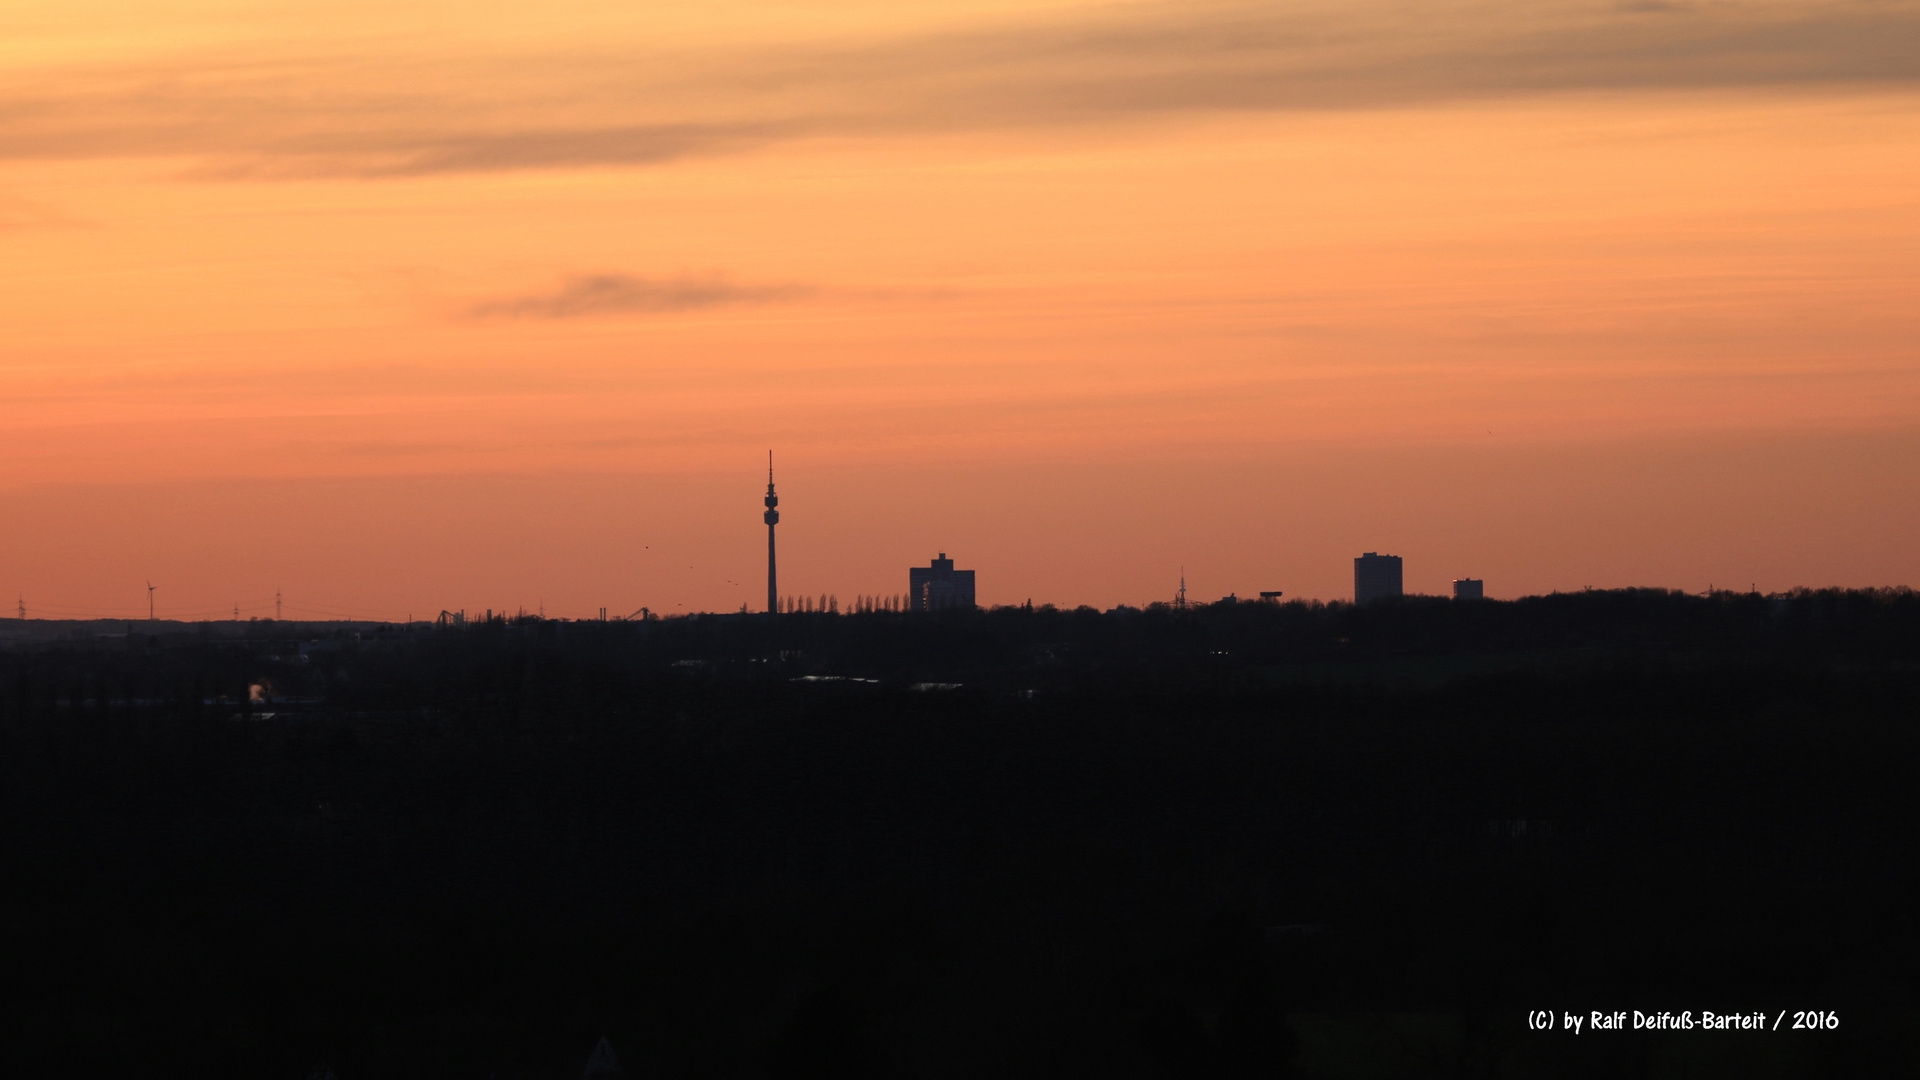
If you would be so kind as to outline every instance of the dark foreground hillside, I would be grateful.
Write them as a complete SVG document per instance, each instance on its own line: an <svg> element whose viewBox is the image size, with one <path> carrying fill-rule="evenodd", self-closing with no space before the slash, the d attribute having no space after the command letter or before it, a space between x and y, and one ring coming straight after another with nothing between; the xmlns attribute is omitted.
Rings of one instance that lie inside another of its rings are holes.
<svg viewBox="0 0 1920 1080"><path fill-rule="evenodd" d="M0 658L0 966L6 975L0 1071L19 1076L305 1077L321 1061L341 1080L386 1077L575 1077L604 1034L632 1077L1776 1077L1893 1075L1920 1050L1920 597L1905 592L1693 597L1642 590L1467 604L1415 600L1369 608L1247 604L1192 610L732 616L636 623L497 622L459 628L134 625L104 638L18 636ZM1572 1012L1787 1013L1779 1031L1531 1031L1535 1011ZM1790 1031L1794 1012L1833 1014L1837 1029Z"/></svg>

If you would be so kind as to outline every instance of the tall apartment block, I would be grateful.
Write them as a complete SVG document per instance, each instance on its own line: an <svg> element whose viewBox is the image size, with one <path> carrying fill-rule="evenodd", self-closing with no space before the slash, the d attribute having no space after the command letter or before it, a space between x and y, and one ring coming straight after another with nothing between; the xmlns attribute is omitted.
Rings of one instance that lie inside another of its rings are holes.
<svg viewBox="0 0 1920 1080"><path fill-rule="evenodd" d="M1484 581L1480 579L1463 578L1454 580L1452 584L1453 588L1453 598L1457 600L1484 598Z"/></svg>
<svg viewBox="0 0 1920 1080"><path fill-rule="evenodd" d="M1368 552L1354 560L1354 603L1361 604L1385 597L1397 597L1403 595L1402 574L1402 562L1401 557Z"/></svg>
<svg viewBox="0 0 1920 1080"><path fill-rule="evenodd" d="M975 572L971 570L955 570L953 561L942 552L927 568L914 567L909 569L909 609L925 611L956 607L975 607Z"/></svg>

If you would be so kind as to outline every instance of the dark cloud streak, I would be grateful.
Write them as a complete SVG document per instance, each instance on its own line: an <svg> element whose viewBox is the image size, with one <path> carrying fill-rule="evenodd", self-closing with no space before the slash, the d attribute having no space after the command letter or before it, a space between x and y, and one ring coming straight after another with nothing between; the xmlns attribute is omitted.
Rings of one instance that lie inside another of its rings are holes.
<svg viewBox="0 0 1920 1080"><path fill-rule="evenodd" d="M475 319L565 319L620 314L675 313L727 306L767 303L796 298L807 291L793 286L740 286L718 278L685 277L652 279L620 274L598 274L572 278L555 291L488 301L473 306L466 314Z"/></svg>
<svg viewBox="0 0 1920 1080"><path fill-rule="evenodd" d="M648 165L745 151L805 136L881 136L1113 123L1185 113L1402 107L1566 92L1837 87L1920 87L1920 1L1678 4L1652 0L1586 3L1484 0L1464 3L1352 4L1315 10L1269 3L1153 4L1097 9L1072 21L1027 24L867 44L644 58L631 54L380 65L359 61L237 64L229 72L149 72L66 79L64 92L36 83L0 89L0 159L170 155L192 159L198 176L403 176L538 168Z"/></svg>
<svg viewBox="0 0 1920 1080"><path fill-rule="evenodd" d="M247 157L202 167L197 174L209 178L256 178L280 176L344 176L368 178L399 178L455 173L562 167L657 165L692 157L708 157L751 150L791 135L790 126L761 123L633 125L476 133L457 136L392 137L379 144L353 147L348 151L287 146L278 153Z"/></svg>

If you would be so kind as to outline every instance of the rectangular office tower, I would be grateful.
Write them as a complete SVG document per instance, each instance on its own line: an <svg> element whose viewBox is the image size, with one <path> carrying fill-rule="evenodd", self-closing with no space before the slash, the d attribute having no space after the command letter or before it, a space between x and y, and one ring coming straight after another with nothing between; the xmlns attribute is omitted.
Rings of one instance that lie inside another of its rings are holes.
<svg viewBox="0 0 1920 1080"><path fill-rule="evenodd" d="M1484 599L1483 580L1467 578L1453 580L1453 598L1457 600L1468 599Z"/></svg>
<svg viewBox="0 0 1920 1080"><path fill-rule="evenodd" d="M955 570L953 562L942 551L928 568L909 568L909 609L924 611L955 607L975 607L975 572L971 570Z"/></svg>
<svg viewBox="0 0 1920 1080"><path fill-rule="evenodd" d="M1386 597L1397 597L1403 595L1402 576L1402 560L1399 556L1384 555L1368 552L1354 560L1354 603L1359 604Z"/></svg>

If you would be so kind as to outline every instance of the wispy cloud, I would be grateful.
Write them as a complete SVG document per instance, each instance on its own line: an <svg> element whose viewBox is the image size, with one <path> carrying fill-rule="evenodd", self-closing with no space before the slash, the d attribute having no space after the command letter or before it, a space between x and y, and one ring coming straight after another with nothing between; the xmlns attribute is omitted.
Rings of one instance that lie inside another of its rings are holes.
<svg viewBox="0 0 1920 1080"><path fill-rule="evenodd" d="M1418 0L1356 0L1332 5L1189 1L1093 7L1078 13L885 40L663 53L616 41L565 55L262 58L119 70L39 71L0 86L0 158L61 158L114 155L179 157L208 176L358 175L372 178L534 168L645 165L745 150L808 136L866 136L1115 123L1143 117L1219 112L1414 106L1468 99L1567 92L1864 85L1920 87L1920 0Z"/></svg>
<svg viewBox="0 0 1920 1080"><path fill-rule="evenodd" d="M718 307L771 302L797 297L807 291L796 286L742 286L717 278L682 277L663 279L650 279L621 274L599 274L571 278L555 290L482 302L468 309L468 316L481 319L564 319L618 314L673 313Z"/></svg>
<svg viewBox="0 0 1920 1080"><path fill-rule="evenodd" d="M72 226L78 224L77 220L63 211L38 202L0 193L0 231Z"/></svg>
<svg viewBox="0 0 1920 1080"><path fill-rule="evenodd" d="M437 174L585 166L629 166L662 164L689 157L716 155L754 149L790 135L790 125L743 123L735 124L649 124L561 127L550 130L475 131L449 135L391 135L355 140L346 148L293 141L251 153L228 152L189 171L202 179L258 179L342 176L369 178L413 177Z"/></svg>

